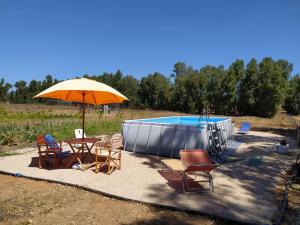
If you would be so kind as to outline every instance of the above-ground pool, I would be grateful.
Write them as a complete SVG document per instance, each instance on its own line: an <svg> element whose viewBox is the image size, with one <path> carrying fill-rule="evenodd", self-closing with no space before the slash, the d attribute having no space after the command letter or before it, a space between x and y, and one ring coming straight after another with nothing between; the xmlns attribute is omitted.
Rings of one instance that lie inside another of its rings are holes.
<svg viewBox="0 0 300 225"><path fill-rule="evenodd" d="M122 134L124 138L124 149L127 151L161 156L173 158L179 158L179 151L183 149L204 149L208 150L210 145L210 137L207 128L207 123L212 124L219 130L220 130L224 139L228 139L231 135L232 131L231 118L223 117L214 117L180 116L174 116L172 117L167 117L132 120L125 120L122 125Z"/></svg>

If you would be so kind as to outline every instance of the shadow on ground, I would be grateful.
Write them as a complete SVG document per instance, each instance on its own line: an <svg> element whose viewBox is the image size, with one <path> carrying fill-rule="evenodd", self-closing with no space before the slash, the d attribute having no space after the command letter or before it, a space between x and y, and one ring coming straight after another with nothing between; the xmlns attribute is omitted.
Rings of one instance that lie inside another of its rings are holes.
<svg viewBox="0 0 300 225"><path fill-rule="evenodd" d="M243 218L243 214L247 214L249 218L253 218L253 223L259 223L256 221L257 213L261 216L267 216L263 219L269 219L273 216L269 214L275 211L268 211L268 208L277 207L278 202L273 199L273 192L276 185L282 177L281 173L295 160L299 149L292 150L292 153L286 155L276 153L273 148L274 144L279 142L283 138L287 140L292 149L296 147L296 142L287 136L283 137L277 136L259 136L251 133L246 135L237 135L236 140L250 145L248 147L235 153L240 160L226 163L212 172L212 175L217 177L225 177L230 183L215 183L215 193L209 191L204 194L201 204L201 208L211 210L204 210L210 214L225 218ZM180 202L182 191L178 183L174 186L170 181L167 176L163 176L166 180L166 182L175 192L166 191L165 185L155 184L149 187L148 198L158 198L160 202L168 202L172 205L178 205L179 201L182 209L189 208L188 202ZM156 156L151 156L143 154L134 154L134 157L143 158L143 164L155 169L159 172L161 165L161 158ZM160 219L151 221L138 221L146 224L156 224ZM222 212L214 212L212 208L222 209ZM231 196L231 200L224 200L227 196ZM240 189L234 190L231 188L235 186ZM240 194L245 196L240 198ZM247 206L252 205L252 208ZM266 210L265 214L262 212Z"/></svg>

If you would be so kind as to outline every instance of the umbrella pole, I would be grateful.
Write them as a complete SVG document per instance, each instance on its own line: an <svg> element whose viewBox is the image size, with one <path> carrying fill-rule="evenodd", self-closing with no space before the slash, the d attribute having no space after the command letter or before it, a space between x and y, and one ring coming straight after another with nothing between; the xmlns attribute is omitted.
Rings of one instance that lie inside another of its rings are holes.
<svg viewBox="0 0 300 225"><path fill-rule="evenodd" d="M82 114L82 139L84 139L85 127L85 94L83 91L83 99Z"/></svg>

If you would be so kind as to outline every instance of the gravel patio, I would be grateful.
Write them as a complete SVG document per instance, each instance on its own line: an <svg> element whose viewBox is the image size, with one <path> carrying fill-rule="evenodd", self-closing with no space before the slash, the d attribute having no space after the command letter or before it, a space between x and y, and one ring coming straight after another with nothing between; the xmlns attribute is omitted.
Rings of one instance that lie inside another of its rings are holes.
<svg viewBox="0 0 300 225"><path fill-rule="evenodd" d="M280 173L294 162L296 153L299 151L294 140L288 139L291 146L291 153L285 155L276 153L273 149L273 144L281 139L286 139L288 138L275 134L263 132L251 131L249 134L236 137L239 141L243 142L236 151L234 156L221 166L211 173L214 178L215 192L207 191L207 190L200 193L186 192L182 192L176 183L170 183L166 178L169 176L161 173L161 158L159 157L132 153L123 151L122 156L122 170L116 170L110 176L103 173L96 174L92 169L86 171L82 171L71 169L38 169L33 162L38 155L36 149L29 149L19 150L23 153L19 155L8 156L0 158L0 172L8 174L14 174L18 173L25 177L57 182L65 184L77 186L106 195L122 199L137 201L176 209L191 212L211 215L236 221L254 224L271 224L272 218L278 207L274 201L274 195L273 191L276 185L280 180ZM204 183L202 187L207 188L208 184Z"/></svg>

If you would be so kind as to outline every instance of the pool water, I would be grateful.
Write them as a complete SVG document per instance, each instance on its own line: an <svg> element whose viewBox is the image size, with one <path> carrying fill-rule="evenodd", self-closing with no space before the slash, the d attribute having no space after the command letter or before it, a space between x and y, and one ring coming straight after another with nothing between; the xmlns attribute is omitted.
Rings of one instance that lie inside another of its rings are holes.
<svg viewBox="0 0 300 225"><path fill-rule="evenodd" d="M225 117L216 117L202 118L199 121L199 116L175 116L173 117L168 117L152 118L146 119L132 120L135 122L151 123L164 124L171 124L182 125L197 126L199 122L204 124L205 123L214 123L222 121L229 119Z"/></svg>

